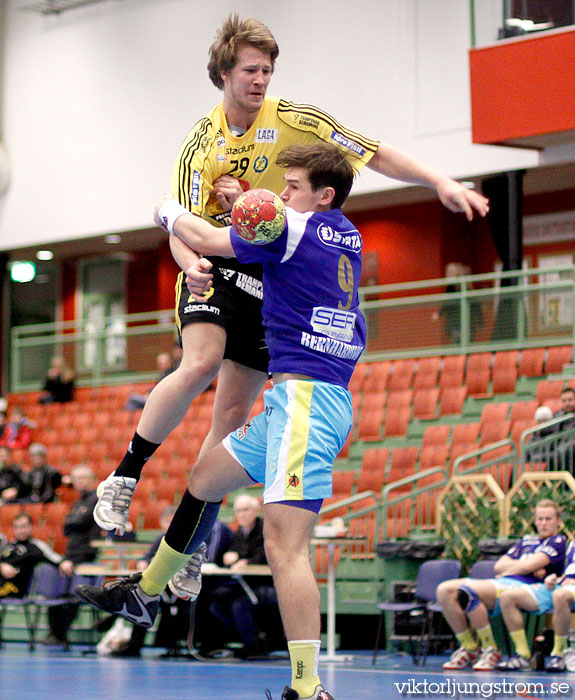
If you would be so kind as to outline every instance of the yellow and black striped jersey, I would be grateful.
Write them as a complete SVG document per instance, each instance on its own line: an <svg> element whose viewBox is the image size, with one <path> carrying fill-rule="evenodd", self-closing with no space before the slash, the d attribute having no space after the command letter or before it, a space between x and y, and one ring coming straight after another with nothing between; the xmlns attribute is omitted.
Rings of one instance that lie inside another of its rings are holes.
<svg viewBox="0 0 575 700"><path fill-rule="evenodd" d="M379 146L379 142L367 138L343 126L328 114L313 106L293 103L279 98L266 97L256 119L248 131L239 137L230 132L221 102L193 127L181 147L173 170L172 189L179 202L193 213L201 216L214 225L230 225L229 212L224 212L212 191L212 183L221 175L228 174L240 180L245 190L262 186L279 194L284 188L283 169L274 164L280 151L296 143L315 143L318 139L336 145L345 153L355 170L359 171L371 158Z"/></svg>

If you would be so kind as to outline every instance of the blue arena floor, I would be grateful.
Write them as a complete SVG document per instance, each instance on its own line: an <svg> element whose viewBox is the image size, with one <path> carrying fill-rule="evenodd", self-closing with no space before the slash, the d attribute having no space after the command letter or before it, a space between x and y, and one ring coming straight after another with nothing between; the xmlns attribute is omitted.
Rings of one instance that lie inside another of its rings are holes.
<svg viewBox="0 0 575 700"><path fill-rule="evenodd" d="M0 700L265 700L265 688L271 689L273 700L280 700L282 690L291 677L287 660L281 659L252 662L177 660L159 658L156 650L147 650L141 659L109 658L83 654L81 647L74 647L71 652L54 651L41 648L29 653L25 644L8 643L0 652ZM375 667L371 666L371 656L365 652L354 652L354 660L343 663L325 663L320 666L322 681L335 700L387 700L393 698L526 698L530 699L571 698L575 695L575 674L519 673L473 673L466 671L446 673L440 668L446 657L430 656L425 667L415 666L409 656L380 657Z"/></svg>

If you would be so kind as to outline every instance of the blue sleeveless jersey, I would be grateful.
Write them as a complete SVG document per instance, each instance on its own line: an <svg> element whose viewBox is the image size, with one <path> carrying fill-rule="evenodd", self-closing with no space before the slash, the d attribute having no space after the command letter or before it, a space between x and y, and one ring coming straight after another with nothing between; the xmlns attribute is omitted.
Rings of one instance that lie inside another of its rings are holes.
<svg viewBox="0 0 575 700"><path fill-rule="evenodd" d="M269 372L299 373L347 388L353 369L365 346L365 320L359 309L358 287L361 273L361 258L362 240L360 234L339 209L301 214L288 208L286 228L278 239L265 245L255 245L240 238L232 227L230 237L236 256L241 263L263 262L263 319L270 356Z"/></svg>

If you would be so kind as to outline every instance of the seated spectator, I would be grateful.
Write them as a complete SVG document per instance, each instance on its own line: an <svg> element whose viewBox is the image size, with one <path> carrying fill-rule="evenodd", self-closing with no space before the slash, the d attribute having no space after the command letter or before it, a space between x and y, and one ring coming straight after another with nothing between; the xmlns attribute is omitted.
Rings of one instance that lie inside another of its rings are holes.
<svg viewBox="0 0 575 700"><path fill-rule="evenodd" d="M43 389L43 393L39 399L39 403L43 404L56 403L65 403L73 400L75 376L73 370L68 367L62 356L54 356L51 360L51 364L46 377Z"/></svg>
<svg viewBox="0 0 575 700"><path fill-rule="evenodd" d="M62 474L48 464L46 458L46 447L40 443L34 443L30 445L28 452L31 468L28 472L24 472L25 486L18 500L23 502L38 503L46 503L54 501L57 488L62 484Z"/></svg>
<svg viewBox="0 0 575 700"><path fill-rule="evenodd" d="M549 596L543 581L548 575L561 573L565 556L566 538L559 531L561 520L559 508L552 500L544 499L535 506L535 524L537 535L526 535L495 563L496 578L482 580L465 578L442 582L437 589L437 600L442 606L442 612L460 645L442 667L447 670L457 670L470 666L476 671L505 670L521 670L529 667L530 653L523 624L523 615L520 621L511 614L513 605L525 610L536 612L546 612L550 607ZM505 606L509 614L505 619L517 653L508 661L501 663L501 653L497 647L489 620L490 616L503 612ZM479 640L479 644L469 624L473 625Z"/></svg>
<svg viewBox="0 0 575 700"><path fill-rule="evenodd" d="M555 433L555 426L550 426L545 428L542 428L532 434L530 441L526 449L526 461L531 462L538 462L536 461L548 462L552 452L552 444L537 444L538 441ZM547 406L539 406L535 412L535 420L537 424L545 423L554 417L551 409Z"/></svg>
<svg viewBox="0 0 575 700"><path fill-rule="evenodd" d="M0 597L22 597L27 593L35 566L40 563L45 562L58 566L62 561L62 557L51 549L44 541L33 538L32 520L27 513L20 513L12 519L13 538L3 545L0 555Z"/></svg>
<svg viewBox="0 0 575 700"><path fill-rule="evenodd" d="M157 367L159 374L156 380L155 384L159 383L164 378L170 374L176 368L173 363L172 356L167 352L162 352L157 355L156 360ZM138 394L131 394L125 406L125 410L133 411L143 409L148 396L151 390L146 395Z"/></svg>
<svg viewBox="0 0 575 700"><path fill-rule="evenodd" d="M32 441L34 425L27 419L22 408L16 406L11 413L11 417L0 441L0 446L5 445L12 449L24 449L28 448Z"/></svg>
<svg viewBox="0 0 575 700"><path fill-rule="evenodd" d="M6 398L1 396L0 397L0 412L2 412L6 414L8 406L8 402Z"/></svg>
<svg viewBox="0 0 575 700"><path fill-rule="evenodd" d="M101 530L95 522L92 515L97 498L95 487L95 477L93 472L88 466L78 465L72 469L71 478L73 486L79 493L79 499L73 504L63 523L63 532L68 539L63 561L59 564L61 572L68 576L72 576L75 566L81 563L89 563L94 561L97 555L97 551L90 543L101 536ZM62 645L67 646L67 633L77 613L78 607L77 602L55 608L50 608L48 615L50 633L41 643L52 645Z"/></svg>
<svg viewBox="0 0 575 700"><path fill-rule="evenodd" d="M11 449L3 444L0 448L0 506L17 500L21 495L25 493L26 486L26 482L24 474L19 466L13 463L11 457Z"/></svg>
<svg viewBox="0 0 575 700"><path fill-rule="evenodd" d="M553 614L554 645L550 655L545 661L545 670L551 672L575 671L575 650L569 647L568 637L571 624L572 613L575 609L575 542L570 542L567 551L564 568L561 577L553 573L545 579L545 584L552 592Z"/></svg>
<svg viewBox="0 0 575 700"><path fill-rule="evenodd" d="M7 439L8 423L7 414L5 410L0 410L0 445L5 444Z"/></svg>
<svg viewBox="0 0 575 700"><path fill-rule="evenodd" d="M208 611L227 633L227 642L230 637L237 638L243 643L243 648L236 654L242 658L259 656L266 650L260 638L262 610L269 612L270 607L277 608L277 597L270 577L250 577L247 584L255 596L256 602L251 599L246 590L237 579L227 579L217 584L205 599ZM231 547L223 556L223 563L233 572L247 565L267 564L264 546L263 521L259 515L260 503L258 499L247 494L241 494L234 501L234 513L239 528L233 533ZM201 652L210 654L205 642L201 648ZM223 647L221 642L218 647Z"/></svg>
<svg viewBox="0 0 575 700"><path fill-rule="evenodd" d="M575 389L569 387L562 390L561 397L562 408L554 414L554 417L565 416L569 416L573 419L564 421L554 428L560 435L555 448L555 454L554 465L555 469L566 470L574 474L575 472ZM565 433L564 437L560 436Z"/></svg>

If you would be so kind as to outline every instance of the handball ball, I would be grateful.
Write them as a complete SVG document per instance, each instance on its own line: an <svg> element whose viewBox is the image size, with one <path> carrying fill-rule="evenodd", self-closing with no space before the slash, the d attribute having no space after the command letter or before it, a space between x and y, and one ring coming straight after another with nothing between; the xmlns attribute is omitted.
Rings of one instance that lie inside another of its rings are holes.
<svg viewBox="0 0 575 700"><path fill-rule="evenodd" d="M271 191L264 189L251 189L240 195L234 204L231 213L233 226L239 236L246 241L253 244L267 244L277 239L285 229L286 219L285 206L281 199Z"/></svg>

